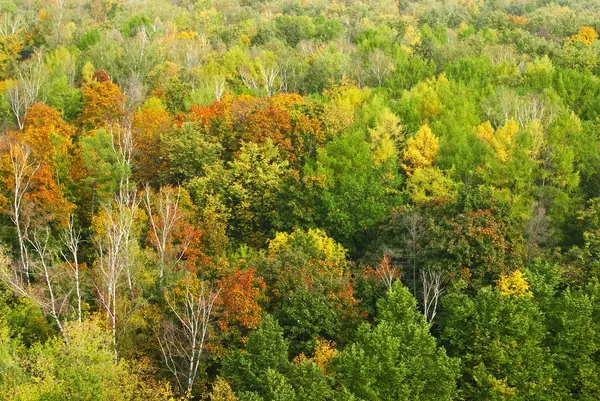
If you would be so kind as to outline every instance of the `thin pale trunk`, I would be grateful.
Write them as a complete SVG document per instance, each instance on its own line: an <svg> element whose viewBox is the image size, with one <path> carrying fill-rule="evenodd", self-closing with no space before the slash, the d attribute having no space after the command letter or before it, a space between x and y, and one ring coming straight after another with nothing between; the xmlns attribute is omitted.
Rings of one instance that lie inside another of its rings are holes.
<svg viewBox="0 0 600 401"><path fill-rule="evenodd" d="M116 286L114 286L113 289L113 293L112 298L113 296L112 307L112 324L111 331L113 347L114 357L115 363L118 359L117 338L117 330L116 326L117 322L116 317Z"/></svg>
<svg viewBox="0 0 600 401"><path fill-rule="evenodd" d="M81 296L80 287L79 270L79 266L77 258L75 258L75 280L76 292L78 308L78 321L81 322L82 320L82 307Z"/></svg>
<svg viewBox="0 0 600 401"><path fill-rule="evenodd" d="M30 286L29 261L28 251L24 241L25 239L22 232L19 220L21 218L17 215L15 222L17 230L19 246L20 250L21 262L23 269L27 286Z"/></svg>
<svg viewBox="0 0 600 401"><path fill-rule="evenodd" d="M61 333L63 332L63 327L61 323L60 319L56 310L56 307L54 293L50 279L48 270L47 265L43 262L45 277L49 292L51 305L52 314L58 326Z"/></svg>

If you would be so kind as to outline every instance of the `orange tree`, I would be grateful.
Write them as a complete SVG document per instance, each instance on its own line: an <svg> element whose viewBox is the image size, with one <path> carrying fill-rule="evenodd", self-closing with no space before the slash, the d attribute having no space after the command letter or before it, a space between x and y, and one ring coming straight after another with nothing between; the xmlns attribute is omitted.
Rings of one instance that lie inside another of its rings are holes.
<svg viewBox="0 0 600 401"><path fill-rule="evenodd" d="M192 106L189 113L181 117L181 121L194 121L200 123L206 133L218 138L229 154L237 152L243 142L252 142L260 144L264 144L268 139L278 146L283 157L291 163L297 162L305 156L312 154L326 141L320 112L317 106L303 99L300 95L292 94L281 94L270 98L257 98L246 95L233 97L229 95L222 100L206 106Z"/></svg>
<svg viewBox="0 0 600 401"><path fill-rule="evenodd" d="M104 72L100 70L94 74L94 79L82 89L83 105L83 110L80 119L80 123L89 128L96 128L110 125L125 115L125 110L126 98L118 85L114 84Z"/></svg>

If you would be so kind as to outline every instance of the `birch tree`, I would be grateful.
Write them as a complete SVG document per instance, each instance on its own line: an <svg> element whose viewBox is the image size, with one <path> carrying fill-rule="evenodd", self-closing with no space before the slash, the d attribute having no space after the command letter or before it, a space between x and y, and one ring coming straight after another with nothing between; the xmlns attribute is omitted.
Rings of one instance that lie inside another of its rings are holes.
<svg viewBox="0 0 600 401"><path fill-rule="evenodd" d="M96 285L100 301L104 309L111 333L115 360L118 358L118 351L117 326L119 322L118 316L121 287L127 285L132 295L134 285L129 258L130 248L133 238L133 227L139 203L139 198L135 192L122 190L111 204L105 206L103 211L98 218L96 226L97 234L95 241L98 264L99 283Z"/></svg>
<svg viewBox="0 0 600 401"><path fill-rule="evenodd" d="M61 235L62 244L67 248L68 252L61 251L62 257L72 270L74 275L74 281L77 303L77 313L78 321L82 322L82 298L81 289L80 266L78 255L80 245L82 240L81 235L81 229L75 229L74 224L74 217L72 214L69 219L68 226L63 231Z"/></svg>
<svg viewBox="0 0 600 401"><path fill-rule="evenodd" d="M42 88L47 78L47 71L43 59L43 52L38 52L28 61L20 64L17 69L17 75L18 79L9 86L7 90L10 108L20 130L24 125L24 118L27 112L27 109L37 101L44 101Z"/></svg>
<svg viewBox="0 0 600 401"><path fill-rule="evenodd" d="M180 208L181 192L181 187L178 187L176 191L172 188L163 187L159 189L158 193L153 195L149 187L146 187L144 200L149 221L152 243L157 253L159 272L159 285L162 291L164 281L165 271L171 271L183 256L189 244L189 240L184 240L184 242L179 248L173 247L173 239L174 233L178 223L185 217Z"/></svg>
<svg viewBox="0 0 600 401"><path fill-rule="evenodd" d="M173 376L182 392L190 393L193 389L211 332L211 323L213 319L215 303L220 293L202 281L194 277L190 277L179 282L175 288L167 293L165 298L172 318L164 320L157 334L159 344L165 365Z"/></svg>
<svg viewBox="0 0 600 401"><path fill-rule="evenodd" d="M56 262L56 253L51 243L51 236L49 227L42 230L35 230L27 240L32 249L29 262L31 280L27 283L21 274L18 262L5 266L0 266L0 280L16 294L32 301L36 304L55 321L59 330L63 333L63 322L69 308L69 300L72 289L72 284L70 278L65 276Z"/></svg>
<svg viewBox="0 0 600 401"><path fill-rule="evenodd" d="M19 263L21 267L20 274L27 284L29 284L29 279L30 261L28 249L26 245L27 241L28 220L24 215L23 211L25 196L31 186L33 177L40 167L40 164L32 154L32 150L28 146L24 145L10 144L9 151L10 165L12 169L12 197L10 213L10 218L16 228L19 247L20 258Z"/></svg>

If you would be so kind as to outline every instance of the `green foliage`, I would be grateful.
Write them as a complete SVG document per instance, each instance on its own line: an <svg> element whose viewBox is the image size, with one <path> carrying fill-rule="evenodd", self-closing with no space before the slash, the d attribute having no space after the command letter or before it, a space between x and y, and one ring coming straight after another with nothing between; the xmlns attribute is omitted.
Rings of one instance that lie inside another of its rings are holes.
<svg viewBox="0 0 600 401"><path fill-rule="evenodd" d="M163 159L168 165L169 178L167 179L172 183L182 183L187 182L196 177L200 177L206 174L207 167L217 162L222 152L221 144L204 135L202 130L195 123L184 123L182 127L168 132L162 136L161 141L163 145L161 151Z"/></svg>
<svg viewBox="0 0 600 401"><path fill-rule="evenodd" d="M47 104L52 107L63 112L64 120L73 121L80 114L83 107L81 99L82 97L80 90L71 86L68 81L68 77L64 75L52 80L48 85L48 93Z"/></svg>
<svg viewBox="0 0 600 401"><path fill-rule="evenodd" d="M360 253L373 237L375 228L383 221L393 205L398 201L397 187L399 179L393 162L377 166L372 163L372 153L369 145L366 141L364 133L357 131L340 135L327 145L318 155L314 166L307 165L304 173L309 184L308 188L313 195L318 215L315 223L350 249L351 253Z"/></svg>
<svg viewBox="0 0 600 401"><path fill-rule="evenodd" d="M297 230L289 234L279 233L269 243L269 256L262 262L259 270L272 290L270 311L283 327L287 338L293 339L292 348L293 353L303 352L307 353L313 346L315 337L320 336L340 342L346 341L351 332L356 316L353 307L356 301L353 297L349 273L349 265L346 259L346 250L322 232L310 230L306 232Z"/></svg>
<svg viewBox="0 0 600 401"><path fill-rule="evenodd" d="M150 19L143 15L137 15L131 17L126 21L121 30L122 34L126 36L134 36L143 29L149 30L152 28Z"/></svg>
<svg viewBox="0 0 600 401"><path fill-rule="evenodd" d="M554 397L554 385L553 380L555 373L550 353L545 344L547 332L544 322L544 317L532 297L505 295L490 287L483 287L473 298L454 290L443 298L443 314L440 325L442 330L441 338L450 355L460 357L462 362L462 373L465 378L460 384L460 388L464 395L470 399L487 399L548 400Z"/></svg>
<svg viewBox="0 0 600 401"><path fill-rule="evenodd" d="M243 145L234 161L230 162L225 166L219 163L205 167L207 174L191 181L189 185L190 191L197 201L205 205L213 200L217 201L231 220L230 231L233 237L240 242L256 246L264 244L276 218L276 204L283 181L288 172L288 162L281 159L278 148L268 139L264 145L260 145L250 142Z"/></svg>
<svg viewBox="0 0 600 401"><path fill-rule="evenodd" d="M379 321L375 327L365 324L358 329L356 342L348 346L333 362L337 380L359 399L372 400L420 399L427 400L450 400L456 397L456 380L458 376L458 360L447 357L444 349L437 346L435 338L429 332L430 326L416 309L417 303L406 287L398 281L383 300L378 301Z"/></svg>
<svg viewBox="0 0 600 401"><path fill-rule="evenodd" d="M290 16L287 15L276 18L275 23L278 36L284 39L290 46L295 47L300 41L312 38L315 33L315 27L313 21L309 17L303 16Z"/></svg>
<svg viewBox="0 0 600 401"><path fill-rule="evenodd" d="M153 381L144 384L142 378L135 373L125 361L115 363L109 336L94 322L89 321L82 323L70 323L65 327L64 338L54 338L43 344L38 344L30 350L26 361L18 360L26 370L27 378L21 379L25 370L15 365L14 359L15 355L14 344L11 352L11 340L7 339L5 328L0 331L0 348L7 353L7 359L2 359L8 369L12 370L13 392L6 395L8 400L140 400L151 394L153 398L166 400L169 392L161 390L160 385L153 387Z"/></svg>
<svg viewBox="0 0 600 401"><path fill-rule="evenodd" d="M112 195L118 187L121 177L130 173L128 166L124 166L119 162L114 149L114 139L112 135L104 129L100 129L85 137L81 138L82 159L85 167L90 173L83 177L94 203L102 203L112 198Z"/></svg>
<svg viewBox="0 0 600 401"><path fill-rule="evenodd" d="M29 400L211 399L216 400L593 400L600 399L599 301L600 259L600 23L598 0L524 1L356 0L351 1L175 0L0 1L0 241L8 249L0 257L0 399ZM164 292L173 288L189 302L175 308ZM174 282L183 276L199 284L192 292ZM170 378L180 391L173 395L161 378Z"/></svg>
<svg viewBox="0 0 600 401"><path fill-rule="evenodd" d="M77 47L82 51L85 51L100 41L100 31L97 29L91 29L91 30L82 35L76 42Z"/></svg>
<svg viewBox="0 0 600 401"><path fill-rule="evenodd" d="M288 361L288 345L283 336L283 331L272 317L266 316L262 325L250 335L244 351L235 351L225 360L223 369L224 373L231 381L233 390L238 394L240 400L257 400L274 401L303 400L308 401L326 398L332 393L322 370L311 361L302 361L297 365Z"/></svg>

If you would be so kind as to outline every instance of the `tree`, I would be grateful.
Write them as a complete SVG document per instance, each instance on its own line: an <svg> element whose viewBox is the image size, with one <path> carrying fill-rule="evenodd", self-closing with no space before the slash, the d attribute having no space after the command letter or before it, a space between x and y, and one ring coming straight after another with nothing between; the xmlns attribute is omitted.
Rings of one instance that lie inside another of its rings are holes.
<svg viewBox="0 0 600 401"><path fill-rule="evenodd" d="M69 219L69 223L61 235L61 242L67 249L67 253L61 251L61 254L66 263L70 266L74 274L74 284L76 293L77 305L77 313L78 321L81 322L83 313L82 310L82 296L80 275L82 268L80 262L78 253L79 253L82 240L81 229L76 229L74 223L74 215L72 214Z"/></svg>
<svg viewBox="0 0 600 401"><path fill-rule="evenodd" d="M318 152L316 163L307 163L304 168L302 179L304 183L301 196L308 199L308 205L314 208L311 216L303 215L297 217L302 221L309 218L310 223L322 228L351 250L352 254L360 254L372 239L378 225L382 223L392 205L398 201L397 189L399 179L393 159L380 166L372 164L372 152L363 132L358 131L348 133L337 137Z"/></svg>
<svg viewBox="0 0 600 401"><path fill-rule="evenodd" d="M478 290L474 297L454 291L443 298L443 314L440 318L441 338L450 355L461 358L463 379L459 383L459 387L466 396L475 399L489 399L546 400L553 396L553 378L555 374L549 352L544 343L547 334L543 316L532 297L527 295L502 293L497 289L485 287Z"/></svg>
<svg viewBox="0 0 600 401"><path fill-rule="evenodd" d="M19 343L10 336L10 329L4 317L0 318L0 371L4 372L0 378L0 394L4 399L9 400L13 396L15 389L25 381L26 375L23 368L19 365L18 360ZM8 261L2 260L3 264ZM0 255L3 259L4 256Z"/></svg>
<svg viewBox="0 0 600 401"><path fill-rule="evenodd" d="M43 55L40 51L30 61L23 63L17 68L18 80L13 82L8 89L8 95L10 107L19 128L23 128L23 119L27 113L28 108L37 101L44 100L42 90L44 84L47 76L47 71L43 62Z"/></svg>
<svg viewBox="0 0 600 401"><path fill-rule="evenodd" d="M568 394L576 399L583 400L589 400L599 397L600 389L596 378L600 368L594 355L598 352L598 344L592 339L598 334L598 326L594 316L596 308L592 305L597 294L597 286L592 284L593 287L586 289L568 289L561 292L556 288L552 288L551 293L554 297L544 308L548 331L547 343L553 356L552 360L556 370L554 380L560 394Z"/></svg>
<svg viewBox="0 0 600 401"><path fill-rule="evenodd" d="M115 200L104 206L101 212L93 219L94 241L97 257L97 269L98 279L97 290L100 302L104 310L109 328L111 332L114 357L116 361L118 357L118 325L120 321L119 314L123 312L121 302L121 288L126 284L132 296L134 289L134 279L130 258L131 247L134 240L134 226L140 200L135 191L122 186L119 194L115 196Z"/></svg>
<svg viewBox="0 0 600 401"><path fill-rule="evenodd" d="M165 294L165 298L171 317L163 321L157 333L159 344L165 365L177 383L182 393L192 394L199 371L199 367L211 337L212 329L211 324L214 312L213 308L219 295L219 291L214 291L210 286L193 276L189 276L175 284L174 288Z"/></svg>
<svg viewBox="0 0 600 401"><path fill-rule="evenodd" d="M222 157L223 149L219 142L210 136L203 135L203 130L199 124L191 122L186 122L180 128L171 130L164 134L161 138L162 149L157 150L161 153L161 157L166 163L166 169L165 174L169 182L173 185L188 182L194 178L203 176L208 167L217 162Z"/></svg>
<svg viewBox="0 0 600 401"><path fill-rule="evenodd" d="M97 322L87 320L80 323L72 322L65 325L64 338L53 338L43 345L33 347L23 364L27 369L28 377L26 381L17 385L8 400L23 399L17 395L26 394L34 399L91 400L103 399L114 400L141 400L149 398L167 400L172 394L164 382L136 373L144 362L129 363L125 361L115 362L112 357L111 342L110 338Z"/></svg>
<svg viewBox="0 0 600 401"><path fill-rule="evenodd" d="M320 336L340 342L345 342L357 317L357 311L353 308L357 301L354 297L348 262L346 258L347 251L339 244L320 230L296 230L291 233L278 233L269 243L269 256L262 262L258 271L262 274L269 290L270 311L283 327L287 337L293 340L292 350L307 352L313 344L315 337Z"/></svg>
<svg viewBox="0 0 600 401"><path fill-rule="evenodd" d="M210 395L210 401L238 401L238 397L234 393L229 384L222 376L218 376L213 383L212 388Z"/></svg>
<svg viewBox="0 0 600 401"><path fill-rule="evenodd" d="M64 321L68 315L69 309L70 292L72 291L72 281L69 277L65 278L64 272L55 261L55 251L50 242L50 231L48 227L43 233L37 230L27 238L28 244L31 248L28 274L33 278L29 281L25 280L19 264L3 260L4 264L0 270L0 281L17 296L25 298L31 301L54 320L58 329L62 334Z"/></svg>
<svg viewBox="0 0 600 401"><path fill-rule="evenodd" d="M214 201L218 202L219 207L231 223L228 228L231 236L239 242L255 246L259 246L265 243L267 236L273 228L276 217L278 196L289 171L288 162L282 159L278 148L268 138L264 146L251 142L243 143L240 151L232 161L226 166L218 162L208 168L206 176L197 178L191 181L188 187L191 193L195 195L197 203L206 205Z"/></svg>
<svg viewBox="0 0 600 401"><path fill-rule="evenodd" d="M144 104L135 114L132 125L132 129L136 138L135 142L138 144L133 161L133 176L139 181L149 184L157 185L160 179L166 175L166 171L165 160L163 159L164 151L161 149L171 145L163 143L162 139L172 128L172 122L171 117L159 99L155 98L150 98Z"/></svg>
<svg viewBox="0 0 600 401"><path fill-rule="evenodd" d="M331 388L324 373L314 361L301 359L298 364L290 363L287 356L288 352L287 343L283 336L283 331L272 317L267 315L262 324L257 330L251 333L246 343L244 352L237 350L224 360L223 372L231 381L231 386L241 400L288 401L294 400L313 401L330 397L332 393Z"/></svg>
<svg viewBox="0 0 600 401"><path fill-rule="evenodd" d="M382 86L385 79L392 73L394 69L394 65L392 61L391 57L387 56L381 49L375 49L373 52L367 55L368 61L368 71L378 86Z"/></svg>
<svg viewBox="0 0 600 401"><path fill-rule="evenodd" d="M508 120L504 126L497 129L495 133L489 121L475 128L476 134L492 148L496 157L502 161L507 161L509 158L510 148L515 137L519 131L519 127L516 121L512 120Z"/></svg>
<svg viewBox="0 0 600 401"><path fill-rule="evenodd" d="M98 127L109 126L117 121L125 115L125 110L126 98L119 87L110 80L103 71L98 71L95 76L95 80L85 86L82 90L83 107L80 122L88 127L94 128Z"/></svg>
<svg viewBox="0 0 600 401"><path fill-rule="evenodd" d="M406 188L412 202L416 204L432 201L438 199L452 199L455 195L455 183L442 171L435 167L429 167L427 168L418 168L406 179Z"/></svg>
<svg viewBox="0 0 600 401"><path fill-rule="evenodd" d="M265 298L266 285L264 279L256 274L256 270L253 268L242 269L236 268L235 270L227 273L217 281L220 296L217 302L221 310L219 316L218 326L224 333L237 340L243 340L244 333L249 329L256 329L262 322L262 313L263 309L260 304Z"/></svg>
<svg viewBox="0 0 600 401"><path fill-rule="evenodd" d="M365 400L393 400L402 399L453 400L457 393L456 386L459 365L457 359L449 358L443 348L437 346L435 338L429 332L430 327L423 315L416 310L417 304L407 288L397 281L384 299L378 301L379 323L374 327L366 323L359 328L356 341L343 350L332 362L335 375L340 384L356 397Z"/></svg>
<svg viewBox="0 0 600 401"><path fill-rule="evenodd" d="M384 242L386 250L405 262L411 274L410 279L415 296L421 301L421 306L429 321L436 315L438 305L446 286L463 279L468 284L467 291L472 291L495 282L503 275L507 275L523 266L525 257L523 236L517 230L506 203L494 198L490 192L483 188L467 190L463 188L454 198L444 199L434 199L427 203L421 203L413 207L402 207L395 210L384 235Z"/></svg>
<svg viewBox="0 0 600 401"><path fill-rule="evenodd" d="M381 165L385 163L390 159L398 156L400 146L403 141L403 127L400 123L400 119L388 109L385 109L378 118L374 127L368 129L373 153L373 160L377 165Z"/></svg>
<svg viewBox="0 0 600 401"><path fill-rule="evenodd" d="M24 119L22 133L10 133L13 137L30 146L36 158L47 166L55 182L60 188L63 195L68 195L72 190L72 184L70 174L73 162L73 155L74 151L73 140L76 130L74 126L64 121L61 112L41 103L35 103L27 110L27 115Z"/></svg>
<svg viewBox="0 0 600 401"><path fill-rule="evenodd" d="M185 232L188 224L187 210L191 205L188 193L180 187L176 189L171 187L161 187L155 195L148 186L146 187L144 200L150 227L150 241L157 253L157 262L159 271L158 278L159 286L162 292L165 277L165 273L169 273L174 270L179 262L184 256L192 240Z"/></svg>
<svg viewBox="0 0 600 401"><path fill-rule="evenodd" d="M403 154L404 162L402 166L409 175L417 169L424 169L432 166L438 150L439 145L439 141L433 134L430 128L426 124L419 129L416 135L408 140Z"/></svg>
<svg viewBox="0 0 600 401"><path fill-rule="evenodd" d="M20 261L22 269L21 277L25 282L29 283L29 273L30 263L28 249L26 244L27 240L27 230L28 222L23 217L24 197L30 188L33 176L38 170L40 166L37 161L33 156L30 148L26 146L21 146L9 144L9 160L12 178L12 182L8 182L7 189L12 192L12 203L9 209L9 215L16 228L19 247Z"/></svg>
<svg viewBox="0 0 600 401"><path fill-rule="evenodd" d="M11 65L17 61L20 53L26 45L25 38L25 21L23 17L17 13L13 12L7 12L3 14L2 28L0 30L0 79L5 79L9 76Z"/></svg>
<svg viewBox="0 0 600 401"><path fill-rule="evenodd" d="M578 33L571 36L569 40L573 41L577 41L582 43L587 46L591 46L595 42L598 37L598 34L594 28L587 26L583 26Z"/></svg>

